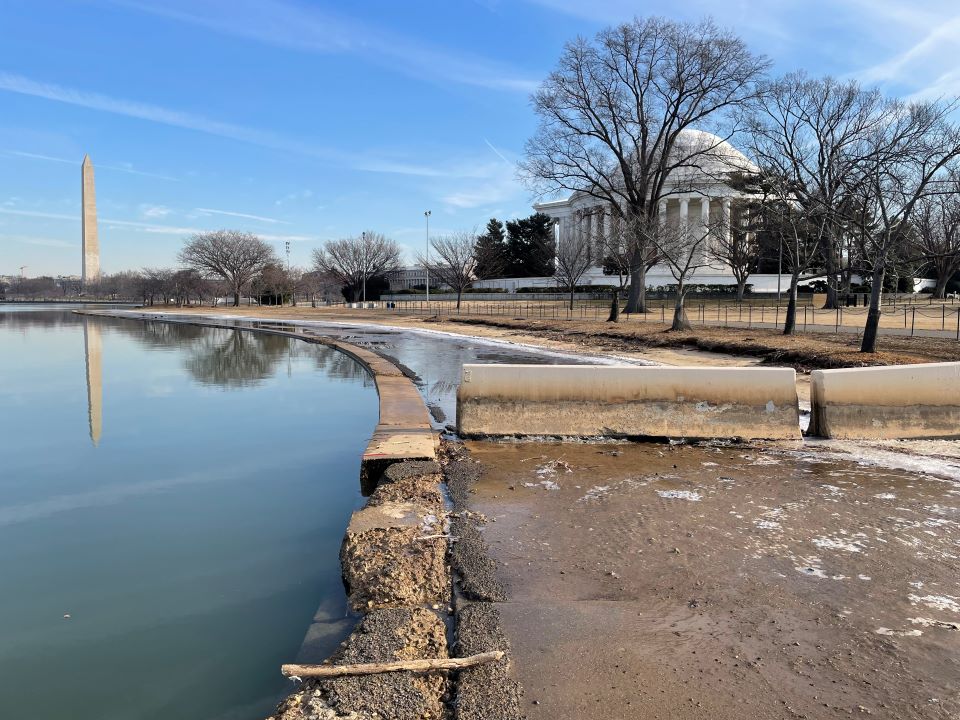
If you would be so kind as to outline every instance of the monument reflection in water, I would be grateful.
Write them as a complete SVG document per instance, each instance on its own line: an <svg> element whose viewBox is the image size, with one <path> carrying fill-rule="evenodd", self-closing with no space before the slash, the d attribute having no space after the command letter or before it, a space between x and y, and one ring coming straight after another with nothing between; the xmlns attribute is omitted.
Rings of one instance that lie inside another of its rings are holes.
<svg viewBox="0 0 960 720"><path fill-rule="evenodd" d="M3 461L0 491L0 717L141 718L259 718L267 714L288 683L278 674L281 662L326 655L350 629L336 557L350 512L361 503L358 487L359 457L377 419L377 395L365 372L352 359L330 349L280 337L189 326L81 317L64 310L0 307L0 445ZM312 621L309 647L301 647Z"/></svg>

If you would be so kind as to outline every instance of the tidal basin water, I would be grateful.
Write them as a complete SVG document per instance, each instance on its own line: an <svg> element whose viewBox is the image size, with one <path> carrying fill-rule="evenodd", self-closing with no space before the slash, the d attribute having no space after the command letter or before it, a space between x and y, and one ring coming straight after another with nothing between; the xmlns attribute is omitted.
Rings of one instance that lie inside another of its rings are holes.
<svg viewBox="0 0 960 720"><path fill-rule="evenodd" d="M51 306L0 306L0 705L0 718L239 720L267 715L289 683L280 676L279 664L296 658L312 620L312 653L323 656L350 630L339 569L338 548L351 511L362 504L358 483L360 455L377 421L377 396L370 378L354 360L328 348L277 336L154 322L84 317Z"/></svg>

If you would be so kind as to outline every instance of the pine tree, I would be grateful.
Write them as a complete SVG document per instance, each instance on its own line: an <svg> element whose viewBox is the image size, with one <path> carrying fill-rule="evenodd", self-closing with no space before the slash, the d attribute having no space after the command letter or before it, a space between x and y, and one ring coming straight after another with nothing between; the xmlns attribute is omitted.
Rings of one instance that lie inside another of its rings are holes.
<svg viewBox="0 0 960 720"><path fill-rule="evenodd" d="M505 276L510 277L546 277L554 275L554 235L552 218L542 213L536 213L528 217L506 222L507 232L506 250L507 254Z"/></svg>
<svg viewBox="0 0 960 720"><path fill-rule="evenodd" d="M491 218L487 224L485 233L477 237L474 254L476 261L475 275L479 279L484 279L506 274L505 259L506 248L505 241L506 236L503 225L497 218Z"/></svg>

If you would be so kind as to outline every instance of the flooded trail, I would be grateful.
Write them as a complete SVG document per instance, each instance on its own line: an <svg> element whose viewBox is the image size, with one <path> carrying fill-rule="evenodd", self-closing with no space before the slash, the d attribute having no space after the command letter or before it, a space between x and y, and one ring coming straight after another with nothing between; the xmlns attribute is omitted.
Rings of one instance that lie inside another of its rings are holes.
<svg viewBox="0 0 960 720"><path fill-rule="evenodd" d="M747 447L709 447L632 444L468 443L469 450L485 469L474 496L474 509L491 520L484 531L510 598L500 608L517 660L517 676L526 689L529 717L822 718L861 713L893 718L957 717L960 622L960 483L935 477L794 453Z"/></svg>

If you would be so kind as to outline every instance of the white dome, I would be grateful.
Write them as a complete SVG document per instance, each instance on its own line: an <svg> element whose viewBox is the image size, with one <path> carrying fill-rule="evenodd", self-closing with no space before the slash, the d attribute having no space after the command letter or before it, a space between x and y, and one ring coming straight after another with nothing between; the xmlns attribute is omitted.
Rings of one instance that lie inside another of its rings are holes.
<svg viewBox="0 0 960 720"><path fill-rule="evenodd" d="M691 166L687 171L694 172L698 169L702 172L713 176L717 176L739 170L748 171L756 170L756 166L742 153L727 141L716 135L705 131L693 129L686 129L681 131L676 141L672 155L677 156L684 156L694 152L703 153L691 161Z"/></svg>

